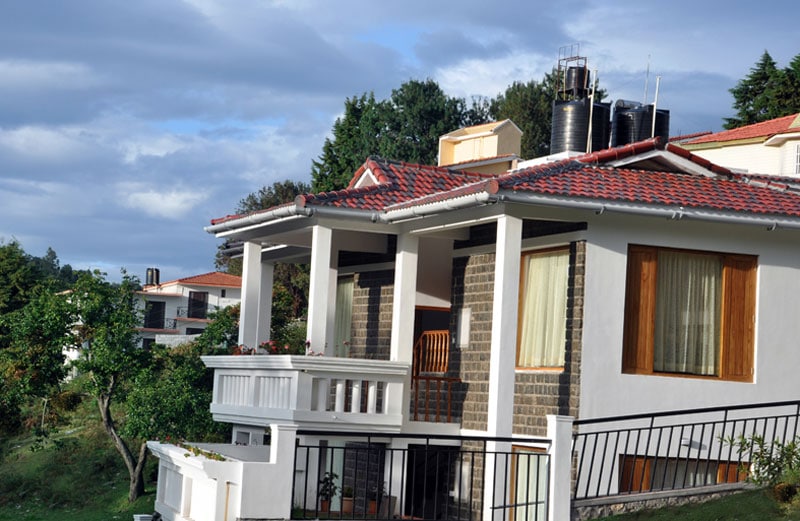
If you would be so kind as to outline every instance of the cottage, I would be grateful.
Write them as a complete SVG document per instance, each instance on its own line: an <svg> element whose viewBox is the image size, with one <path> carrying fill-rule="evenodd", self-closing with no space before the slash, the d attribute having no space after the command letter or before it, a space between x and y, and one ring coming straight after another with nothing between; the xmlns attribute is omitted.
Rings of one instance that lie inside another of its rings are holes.
<svg viewBox="0 0 800 521"><path fill-rule="evenodd" d="M383 500L374 514L383 517L561 520L610 496L615 502L658 490L739 487L749 459L719 439L763 428L788 435L797 430L797 403L788 415L782 402L798 399L793 369L800 366L798 306L800 287L800 186L794 179L749 176L713 164L680 147L651 140L499 173L470 171L369 158L343 191L299 196L294 202L260 212L217 219L206 229L218 238L244 241L240 342L255 347L268 339L273 266L278 262L310 262L308 333L311 348L325 356L250 356L206 357L205 364L215 369L214 418L233 424L237 452L218 447L226 462L183 457L181 448L152 442L149 447L161 460L157 509L168 519L249 519L317 517L324 507L346 517L369 515L369 499ZM354 514L345 514L339 493L346 488L354 493ZM322 482L328 485L330 503L319 502Z"/></svg>

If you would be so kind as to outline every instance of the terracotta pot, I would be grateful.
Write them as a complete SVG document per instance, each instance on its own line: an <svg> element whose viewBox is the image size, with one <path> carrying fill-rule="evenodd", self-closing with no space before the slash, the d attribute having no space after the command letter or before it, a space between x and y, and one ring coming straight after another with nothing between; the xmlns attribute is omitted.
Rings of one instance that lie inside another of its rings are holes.
<svg viewBox="0 0 800 521"><path fill-rule="evenodd" d="M320 512L324 512L326 513L330 511L330 500L326 500L322 499L320 501Z"/></svg>
<svg viewBox="0 0 800 521"><path fill-rule="evenodd" d="M349 497L343 497L342 500L342 513L346 514L350 514L353 513L354 499L355 498Z"/></svg>

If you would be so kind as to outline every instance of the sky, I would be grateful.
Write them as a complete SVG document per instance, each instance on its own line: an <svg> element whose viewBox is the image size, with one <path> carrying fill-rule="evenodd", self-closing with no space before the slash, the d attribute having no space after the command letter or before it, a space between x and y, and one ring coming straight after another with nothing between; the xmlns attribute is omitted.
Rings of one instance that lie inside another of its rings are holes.
<svg viewBox="0 0 800 521"><path fill-rule="evenodd" d="M213 271L218 239L202 230L213 218L232 213L241 199L265 186L288 179L310 183L310 169L347 98L371 91L382 100L407 80L432 78L452 97L496 96L515 81L539 80L557 64L560 48L576 44L612 100L653 101L656 79L660 75L658 106L670 110L671 135L721 129L723 118L734 115L729 90L750 71L766 49L781 68L800 52L796 21L800 12L798 0L765 0L757 3L717 0L656 2L644 0L479 1L273 0L4 0L0 20L0 242L18 241L30 255L41 256L53 247L62 265L104 271L115 281L123 268L144 280L146 267L159 267L162 281Z"/></svg>

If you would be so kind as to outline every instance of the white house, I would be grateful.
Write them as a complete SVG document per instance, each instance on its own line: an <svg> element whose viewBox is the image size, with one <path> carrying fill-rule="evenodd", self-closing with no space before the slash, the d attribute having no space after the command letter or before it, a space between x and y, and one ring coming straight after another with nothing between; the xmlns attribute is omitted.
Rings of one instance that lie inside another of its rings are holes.
<svg viewBox="0 0 800 521"><path fill-rule="evenodd" d="M708 134L683 142L681 146L699 156L721 166L755 174L762 174L783 176L800 177L800 113L717 133Z"/></svg>
<svg viewBox="0 0 800 521"><path fill-rule="evenodd" d="M345 190L300 196L293 202L269 210L215 220L206 230L219 238L244 241L240 343L253 347L268 339L273 266L277 262L310 262L308 336L312 348L326 356L222 356L203 359L215 371L214 418L234 425L233 446L213 447L239 475L203 470L204 460L170 444L150 443L161 464L156 509L167 519L229 519L314 518L326 507L347 518L367 515L372 488L382 488L378 517L564 520L604 504L690 489L697 493L738 487L750 458L719 442L721 437L759 430L790 436L797 428L798 390L794 376L800 357L794 343L800 336L800 184L785 177L774 183L715 165L679 147L652 140L498 174L480 173L369 158ZM339 489L330 506L324 502L325 473ZM352 488L356 499L352 515L341 491ZM243 443L259 457L233 454ZM203 489L202 509L194 497Z"/></svg>
<svg viewBox="0 0 800 521"><path fill-rule="evenodd" d="M203 331L209 322L209 312L238 304L241 297L241 277L221 272L212 272L183 278L161 283L159 279L159 269L149 268L147 274L146 283L138 293L144 316L142 327L138 329L144 347L156 342L170 345L183 342Z"/></svg>

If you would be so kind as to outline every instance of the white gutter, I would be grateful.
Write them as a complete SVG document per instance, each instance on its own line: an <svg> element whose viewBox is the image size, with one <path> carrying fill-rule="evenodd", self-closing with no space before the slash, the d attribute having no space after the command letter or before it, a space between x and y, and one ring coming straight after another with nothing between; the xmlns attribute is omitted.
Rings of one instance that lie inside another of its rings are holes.
<svg viewBox="0 0 800 521"><path fill-rule="evenodd" d="M484 205L493 203L497 201L497 197L493 194L486 191L481 192L461 197L418 206L408 207L396 210L390 210L379 216L381 222L392 223L408 219L436 214L446 211L457 210L470 207Z"/></svg>
<svg viewBox="0 0 800 521"><path fill-rule="evenodd" d="M701 209L679 207L673 208L663 207L659 208L634 206L610 202L596 202L568 200L545 196L512 192L498 195L499 202L508 202L528 204L533 204L590 211L600 215L608 211L620 213L659 217L671 220L678 220L685 218L713 222L719 222L729 224L748 225L764 227L770 231L774 230L778 227L783 228L800 230L800 219L794 218L779 218L767 216L763 217L716 213Z"/></svg>
<svg viewBox="0 0 800 521"><path fill-rule="evenodd" d="M377 223L380 219L377 212L345 208L321 206L307 206L301 207L296 204L291 206L284 206L270 211L251 214L204 227L205 232L214 234L238 229L248 226L262 224L290 217L311 217L317 215L322 216L368 220Z"/></svg>

